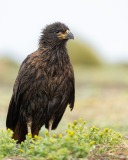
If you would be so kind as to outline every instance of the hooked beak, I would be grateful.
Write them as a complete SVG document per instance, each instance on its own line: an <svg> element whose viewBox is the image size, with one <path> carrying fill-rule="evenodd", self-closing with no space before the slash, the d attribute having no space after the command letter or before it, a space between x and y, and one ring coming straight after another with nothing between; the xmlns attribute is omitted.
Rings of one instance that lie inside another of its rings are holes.
<svg viewBox="0 0 128 160"><path fill-rule="evenodd" d="M74 39L74 36L71 31L68 30L64 33L60 32L59 34L58 32L58 38L62 40L65 40Z"/></svg>
<svg viewBox="0 0 128 160"><path fill-rule="evenodd" d="M74 39L74 36L71 31L68 30L66 31L67 35L67 39Z"/></svg>

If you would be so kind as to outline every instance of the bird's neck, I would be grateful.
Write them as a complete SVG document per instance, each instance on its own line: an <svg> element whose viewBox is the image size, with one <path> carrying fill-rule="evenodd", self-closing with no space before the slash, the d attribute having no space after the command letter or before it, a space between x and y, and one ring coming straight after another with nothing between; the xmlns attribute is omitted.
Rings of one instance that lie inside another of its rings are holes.
<svg viewBox="0 0 128 160"><path fill-rule="evenodd" d="M67 50L66 45L55 45L57 46L53 46L45 47L44 45L43 50L44 50L46 51L41 53L43 53L42 55L48 63L50 65L57 65L59 67L63 67L63 66L68 64L69 62L70 64L70 60L68 54L67 55Z"/></svg>

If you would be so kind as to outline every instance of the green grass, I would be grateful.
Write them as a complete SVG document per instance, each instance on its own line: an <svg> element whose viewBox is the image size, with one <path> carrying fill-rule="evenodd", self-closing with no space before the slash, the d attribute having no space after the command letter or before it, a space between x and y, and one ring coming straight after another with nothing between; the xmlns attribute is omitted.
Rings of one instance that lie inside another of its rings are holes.
<svg viewBox="0 0 128 160"><path fill-rule="evenodd" d="M67 129L63 132L58 134L51 134L47 130L43 136L37 136L35 135L33 139L30 133L27 136L25 141L20 144L16 144L16 141L11 138L12 134L13 134L11 130L4 131L0 131L0 138L1 136L0 143L0 157L1 159L5 158L9 158L16 159L23 158L29 160L29 159L48 160L65 160L70 159L87 158L91 159L92 158L96 159L99 157L108 157L109 159L115 156L119 158L118 152L127 142L122 135L118 132L116 132L111 129L106 128L102 130L94 126L90 127L91 128L87 127L86 123L85 121L82 121L81 117L79 120L75 120L72 124L68 124L68 125Z"/></svg>

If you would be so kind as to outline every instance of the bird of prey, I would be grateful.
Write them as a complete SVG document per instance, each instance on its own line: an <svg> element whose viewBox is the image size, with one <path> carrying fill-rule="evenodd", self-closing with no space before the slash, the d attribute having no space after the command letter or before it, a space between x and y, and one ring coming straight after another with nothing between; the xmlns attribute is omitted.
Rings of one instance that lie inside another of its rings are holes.
<svg viewBox="0 0 128 160"><path fill-rule="evenodd" d="M37 135L44 124L48 130L52 130L56 129L64 113L67 106L69 105L70 109L72 110L74 106L75 95L74 78L74 73L73 68L68 55L66 47L66 42L70 39L74 39L73 35L69 29L64 23L56 22L46 26L43 30L39 40L39 46L37 50L31 54L27 56L27 57L23 62L20 67L19 72L14 85L13 89L13 93L10 102L7 115L6 122L6 127L11 129L14 132L13 137L19 143L25 140L26 136L28 132L28 126L31 130L32 136Z"/></svg>

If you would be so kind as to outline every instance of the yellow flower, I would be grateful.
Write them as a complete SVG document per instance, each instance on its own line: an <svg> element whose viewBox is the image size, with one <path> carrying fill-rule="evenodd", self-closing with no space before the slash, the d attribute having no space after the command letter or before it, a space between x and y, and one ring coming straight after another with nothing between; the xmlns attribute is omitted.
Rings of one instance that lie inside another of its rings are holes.
<svg viewBox="0 0 128 160"><path fill-rule="evenodd" d="M85 126L86 122L86 121L83 122Z"/></svg>
<svg viewBox="0 0 128 160"><path fill-rule="evenodd" d="M100 136L104 136L102 135L105 133L101 132L99 134Z"/></svg>
<svg viewBox="0 0 128 160"><path fill-rule="evenodd" d="M74 135L74 131L70 131L69 134L72 138Z"/></svg>
<svg viewBox="0 0 128 160"><path fill-rule="evenodd" d="M58 137L61 138L62 138L62 134L59 134Z"/></svg>
<svg viewBox="0 0 128 160"><path fill-rule="evenodd" d="M111 129L109 129L109 131L111 134L113 130Z"/></svg>
<svg viewBox="0 0 128 160"><path fill-rule="evenodd" d="M87 136L88 138L88 134L84 134L85 139Z"/></svg>
<svg viewBox="0 0 128 160"><path fill-rule="evenodd" d="M34 139L37 140L38 138L38 136L36 135L34 135Z"/></svg>
<svg viewBox="0 0 128 160"><path fill-rule="evenodd" d="M93 145L95 144L95 141L92 141L88 144Z"/></svg>
<svg viewBox="0 0 128 160"><path fill-rule="evenodd" d="M64 139L67 141L70 139L67 137Z"/></svg>
<svg viewBox="0 0 128 160"><path fill-rule="evenodd" d="M66 133L69 133L70 130L66 130Z"/></svg>
<svg viewBox="0 0 128 160"><path fill-rule="evenodd" d="M110 129L106 128L104 130L105 132L109 132L107 131Z"/></svg>
<svg viewBox="0 0 128 160"><path fill-rule="evenodd" d="M7 130L9 133L11 131L9 127Z"/></svg>
<svg viewBox="0 0 128 160"><path fill-rule="evenodd" d="M70 122L68 125L68 128L72 127L71 126Z"/></svg>
<svg viewBox="0 0 128 160"><path fill-rule="evenodd" d="M118 136L118 138L123 138L123 134L122 136L120 132L118 132L117 131L116 136Z"/></svg>
<svg viewBox="0 0 128 160"><path fill-rule="evenodd" d="M75 127L75 125L73 123L72 126L73 130Z"/></svg>
<svg viewBox="0 0 128 160"><path fill-rule="evenodd" d="M32 145L31 144L30 149L33 149L35 147Z"/></svg>
<svg viewBox="0 0 128 160"><path fill-rule="evenodd" d="M56 134L53 134L52 137L55 138L56 138Z"/></svg>
<svg viewBox="0 0 128 160"><path fill-rule="evenodd" d="M46 136L49 136L49 132L47 130L45 133Z"/></svg>
<svg viewBox="0 0 128 160"><path fill-rule="evenodd" d="M23 153L23 150L21 149L18 150L20 151L18 152Z"/></svg>
<svg viewBox="0 0 128 160"><path fill-rule="evenodd" d="M32 134L30 133L28 133L28 138L32 138Z"/></svg>
<svg viewBox="0 0 128 160"><path fill-rule="evenodd" d="M73 124L76 125L77 125L77 120L74 120Z"/></svg>
<svg viewBox="0 0 128 160"><path fill-rule="evenodd" d="M42 136L38 136L38 139L41 140L44 138Z"/></svg>
<svg viewBox="0 0 128 160"><path fill-rule="evenodd" d="M75 135L74 134L74 131L72 130L66 130L66 134L67 133L71 136Z"/></svg>

